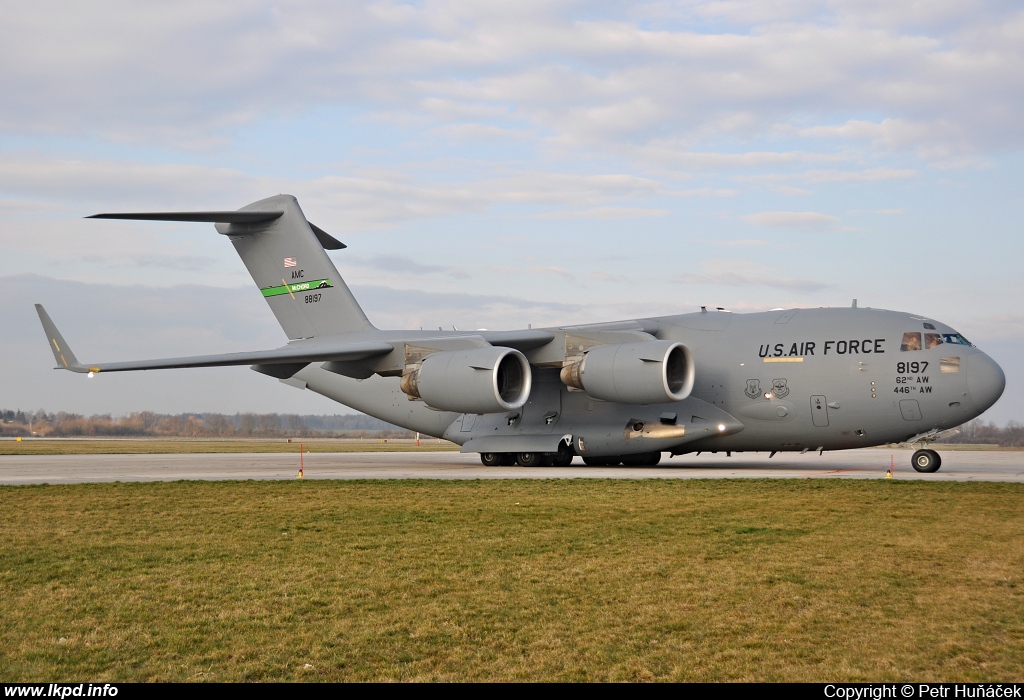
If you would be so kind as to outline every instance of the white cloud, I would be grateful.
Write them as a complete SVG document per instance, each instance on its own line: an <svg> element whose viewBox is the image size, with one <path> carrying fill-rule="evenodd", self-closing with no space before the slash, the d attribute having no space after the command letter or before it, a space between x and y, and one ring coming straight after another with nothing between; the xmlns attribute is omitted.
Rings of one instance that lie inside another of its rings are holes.
<svg viewBox="0 0 1024 700"><path fill-rule="evenodd" d="M840 222L837 217L817 212L800 212L766 211L740 217L757 226L821 231L830 229Z"/></svg>
<svg viewBox="0 0 1024 700"><path fill-rule="evenodd" d="M800 136L812 138L859 140L868 142L875 148L885 152L907 150L917 153L923 159L940 163L977 162L966 158L979 144L974 142L964 124L948 119L925 121L914 121L897 118L888 118L877 122L851 120L839 125L821 125L791 130ZM984 138L983 133L975 136Z"/></svg>
<svg viewBox="0 0 1024 700"><path fill-rule="evenodd" d="M366 257L354 255L347 256L346 261L349 265L368 268L406 275L413 275L417 276L449 272L447 267L420 263L404 255L389 254Z"/></svg>
<svg viewBox="0 0 1024 700"><path fill-rule="evenodd" d="M158 164L103 160L59 160L0 154L0 190L31 197L83 203L80 215L116 210L182 210L235 208L273 192L297 193L307 211L316 211L318 225L329 219L332 230L344 232L392 226L402 221L440 217L485 210L500 204L582 206L587 209L545 215L541 218L622 218L666 215L665 209L615 206L612 202L660 197L719 197L733 195L732 189L680 189L656 179L621 173L583 175L559 172L492 170L465 181L442 182L418 180L398 170L366 170L361 176L332 174L310 179L253 176L237 170L196 165ZM44 210L34 199L16 207L17 200L8 200L10 211ZM67 205L48 205L53 212L66 211Z"/></svg>
<svg viewBox="0 0 1024 700"><path fill-rule="evenodd" d="M736 260L706 260L700 264L704 272L677 274L672 278L675 283L691 285L706 285L732 287L765 287L785 290L791 292L815 292L825 289L831 285L811 280L776 276L767 266L752 261Z"/></svg>
<svg viewBox="0 0 1024 700"><path fill-rule="evenodd" d="M464 123L460 124L450 124L432 129L432 133L444 138L459 140L489 140L504 139L516 141L521 141L530 137L531 133L525 130L506 128L492 125L475 123Z"/></svg>
<svg viewBox="0 0 1024 700"><path fill-rule="evenodd" d="M591 278L596 281L602 283L627 283L631 281L630 277L623 275L619 275L604 271L598 271L591 272Z"/></svg>
<svg viewBox="0 0 1024 700"><path fill-rule="evenodd" d="M7 220L23 218L30 218L62 216L68 213L67 207L58 203L20 199L0 200L0 220Z"/></svg>
<svg viewBox="0 0 1024 700"><path fill-rule="evenodd" d="M543 266L531 268L530 272L536 275L543 276L555 275L567 280L571 281L575 279L575 275L571 271L559 266Z"/></svg>
<svg viewBox="0 0 1024 700"><path fill-rule="evenodd" d="M756 239L735 239L737 240L717 241L713 241L714 245L725 247L765 247L769 245L767 241Z"/></svg>
<svg viewBox="0 0 1024 700"><path fill-rule="evenodd" d="M840 182L870 182L899 179L910 179L918 176L918 171L910 169L898 169L882 167L858 171L814 170L795 176L798 179L813 183Z"/></svg>
<svg viewBox="0 0 1024 700"><path fill-rule="evenodd" d="M648 209L632 207L600 207L584 210L549 212L535 215L531 218L550 220L570 219L579 218L608 219L635 218L658 217L667 216L670 212L664 209Z"/></svg>
<svg viewBox="0 0 1024 700"><path fill-rule="evenodd" d="M911 169L900 169L884 167L862 170L838 170L834 169L826 170L821 169L809 170L799 173L777 173L735 176L735 180L742 182L749 182L770 183L774 188L787 187L776 183L791 181L799 181L814 184L826 183L873 182L889 180L912 179L919 175L918 171ZM801 195L809 191L798 188L791 188Z"/></svg>
<svg viewBox="0 0 1024 700"><path fill-rule="evenodd" d="M769 132L773 124L804 122L802 135L870 138L892 148L910 147L931 159L1023 141L1018 115L1024 100L1024 76L1019 69L1024 51L1024 14L1016 3L994 2L973 6L836 2L827 6L795 0L786 3L716 2L686 4L681 13L607 7L583 15L576 3L532 3L413 5L284 2L271 7L251 1L215 6L187 0L170 9L113 0L98 7L58 2L8 13L0 33L0 59L9 69L0 78L6 98L0 108L0 123L10 130L58 133L92 133L123 140L156 139L204 148L225 140L234 129L269 115L284 116L326 103L472 123L444 125L451 135L501 138L521 130L550 133L558 142L610 149L641 146L665 139L710 140L723 133L744 139ZM829 132L829 116L844 112L881 114L875 128L855 117ZM480 122L482 115L519 122L520 127Z"/></svg>
<svg viewBox="0 0 1024 700"><path fill-rule="evenodd" d="M889 216L903 215L907 213L907 209L897 208L882 208L884 209L868 210L851 210L847 213L851 215L864 214L869 214Z"/></svg>

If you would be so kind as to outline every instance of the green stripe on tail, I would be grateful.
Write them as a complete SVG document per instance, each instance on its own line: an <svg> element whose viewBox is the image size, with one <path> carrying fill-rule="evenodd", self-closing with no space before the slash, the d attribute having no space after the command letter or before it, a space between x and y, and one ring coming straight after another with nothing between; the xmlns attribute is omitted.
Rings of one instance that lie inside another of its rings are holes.
<svg viewBox="0 0 1024 700"><path fill-rule="evenodd" d="M261 291L264 297L271 297L280 295L306 292L311 290L329 288L334 287L329 279L320 279L302 283L290 284L262 288Z"/></svg>

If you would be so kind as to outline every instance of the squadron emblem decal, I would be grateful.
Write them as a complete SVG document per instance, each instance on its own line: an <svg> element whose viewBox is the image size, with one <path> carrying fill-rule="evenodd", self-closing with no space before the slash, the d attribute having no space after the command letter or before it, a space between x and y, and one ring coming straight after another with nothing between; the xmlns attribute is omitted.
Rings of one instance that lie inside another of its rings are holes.
<svg viewBox="0 0 1024 700"><path fill-rule="evenodd" d="M787 385L787 379L783 378L784 379L772 379L772 388L771 392L775 397L779 399L783 398L789 394L790 390Z"/></svg>
<svg viewBox="0 0 1024 700"><path fill-rule="evenodd" d="M759 379L747 379L746 384L745 395L751 399L755 399L761 396L761 391Z"/></svg>

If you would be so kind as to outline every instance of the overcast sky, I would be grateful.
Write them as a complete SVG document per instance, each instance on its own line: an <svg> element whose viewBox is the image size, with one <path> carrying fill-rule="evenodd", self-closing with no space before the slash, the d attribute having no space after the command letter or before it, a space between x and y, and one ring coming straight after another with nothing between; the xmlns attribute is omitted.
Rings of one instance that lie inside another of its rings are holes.
<svg viewBox="0 0 1024 700"><path fill-rule="evenodd" d="M1024 419L1022 150L1024 139L1024 11L1018 2L749 1L689 2L223 2L130 3L25 2L6 11L0 32L0 196L0 359L8 371L0 383L0 407L123 413L132 410L330 412L346 409L243 368L136 374L90 380L56 372L30 303L43 300L81 359L104 360L270 348L286 340L229 244L208 225L86 221L80 217L105 210L232 209L281 191L296 195L309 219L350 245L331 255L379 327L508 328L689 312L704 304L751 312L775 307L863 305L916 312L947 322L995 357L1008 372L1008 390L986 419Z"/></svg>

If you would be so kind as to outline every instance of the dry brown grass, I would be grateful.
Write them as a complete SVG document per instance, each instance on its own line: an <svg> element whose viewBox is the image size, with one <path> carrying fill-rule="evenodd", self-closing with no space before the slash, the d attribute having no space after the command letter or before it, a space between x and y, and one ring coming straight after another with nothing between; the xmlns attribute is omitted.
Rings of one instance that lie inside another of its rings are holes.
<svg viewBox="0 0 1024 700"><path fill-rule="evenodd" d="M1024 674L1024 486L1012 484L781 480L519 481L209 482L2 487L0 570L0 677L6 680L792 680L1019 680Z"/></svg>

